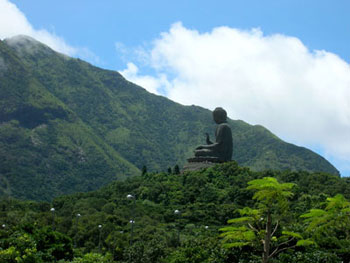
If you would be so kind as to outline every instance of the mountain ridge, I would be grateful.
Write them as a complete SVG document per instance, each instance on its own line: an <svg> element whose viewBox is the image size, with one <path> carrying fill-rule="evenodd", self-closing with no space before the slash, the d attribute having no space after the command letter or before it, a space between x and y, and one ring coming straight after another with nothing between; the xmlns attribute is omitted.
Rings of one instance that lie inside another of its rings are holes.
<svg viewBox="0 0 350 263"><path fill-rule="evenodd" d="M0 195L9 194L6 184L17 190L10 193L16 197L43 200L48 200L57 195L79 191L93 190L117 178L123 178L140 173L141 167L145 165L149 170L162 171L177 164L182 165L186 162L186 158L191 157L195 146L204 143L204 132L210 132L212 136L215 128L210 111L197 106L183 106L164 97L149 93L143 88L127 81L119 72L101 69L79 59L71 58L54 51L45 45L31 38L21 36L0 41L0 58L5 69L0 72L0 142L3 149L0 153L2 168L0 172ZM337 169L321 156L305 148L286 143L261 125L252 126L242 120L227 120L232 130L234 147L233 158L241 165L257 170L267 169L321 171L338 174ZM38 177L46 186L34 187L35 191L22 191L18 184L26 171L23 167L31 168L30 179ZM47 187L46 175L51 171L55 179L60 178L62 184L55 187ZM30 164L42 158L49 164L50 168L42 161L37 168ZM12 146L7 140L12 134L18 135L11 139L16 143ZM22 165L15 159L25 160ZM42 142L42 150L38 145L38 141ZM53 170L51 163L55 163ZM64 176L60 172L69 174Z"/></svg>

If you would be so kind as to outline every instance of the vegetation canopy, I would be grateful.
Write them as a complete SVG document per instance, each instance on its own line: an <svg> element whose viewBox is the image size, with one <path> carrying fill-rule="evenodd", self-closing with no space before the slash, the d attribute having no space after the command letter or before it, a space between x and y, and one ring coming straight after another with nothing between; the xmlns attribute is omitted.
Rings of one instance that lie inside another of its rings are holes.
<svg viewBox="0 0 350 263"><path fill-rule="evenodd" d="M350 192L350 180L326 173L267 171L255 172L231 162L200 171L176 174L174 169L160 173L150 173L146 171L141 175L130 178L124 181L116 181L96 191L63 196L54 199L52 203L27 201L5 198L0 201L0 232L0 262L152 262L214 262L218 263L247 262L314 263L328 262L332 263L349 262L350 256L348 215ZM136 198L131 200L126 197L130 194ZM322 210L317 216L313 212ZM134 219L134 225L130 224L130 219Z"/></svg>

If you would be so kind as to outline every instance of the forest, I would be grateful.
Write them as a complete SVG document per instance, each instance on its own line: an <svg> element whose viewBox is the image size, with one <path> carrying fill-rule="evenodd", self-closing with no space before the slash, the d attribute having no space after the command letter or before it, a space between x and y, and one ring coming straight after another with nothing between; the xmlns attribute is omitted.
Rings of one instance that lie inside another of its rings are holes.
<svg viewBox="0 0 350 263"><path fill-rule="evenodd" d="M193 263L212 262L218 263L231 262L243 263L266 262L337 263L350 262L350 179L323 172L279 171L268 170L255 172L232 161L199 171L180 173L178 167L170 168L166 172L151 173L144 167L141 174L122 181L115 181L95 191L61 196L50 202L23 201L6 196L0 200L0 262L59 262L63 263L74 262L167 262L172 263L189 262Z"/></svg>

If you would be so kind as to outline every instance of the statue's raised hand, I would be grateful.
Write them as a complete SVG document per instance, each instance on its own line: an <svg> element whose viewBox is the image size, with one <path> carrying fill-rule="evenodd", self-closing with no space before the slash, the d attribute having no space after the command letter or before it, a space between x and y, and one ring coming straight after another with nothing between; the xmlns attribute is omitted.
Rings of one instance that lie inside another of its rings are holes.
<svg viewBox="0 0 350 263"><path fill-rule="evenodd" d="M206 144L209 145L213 143L210 141L209 133L208 135L208 133L204 133L206 134Z"/></svg>

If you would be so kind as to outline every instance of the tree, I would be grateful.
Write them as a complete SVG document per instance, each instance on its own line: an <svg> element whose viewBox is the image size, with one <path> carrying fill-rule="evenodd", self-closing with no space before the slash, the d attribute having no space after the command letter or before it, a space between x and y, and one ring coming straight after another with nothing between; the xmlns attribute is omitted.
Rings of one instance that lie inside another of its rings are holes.
<svg viewBox="0 0 350 263"><path fill-rule="evenodd" d="M41 257L37 250L36 243L32 236L26 233L15 232L9 239L5 240L5 244L1 244L0 253L0 262L13 263L21 262L25 263L44 262ZM5 247L6 242L9 247Z"/></svg>
<svg viewBox="0 0 350 263"><path fill-rule="evenodd" d="M333 197L329 197L323 205L324 209L310 209L309 212L302 215L301 216L308 225L306 231L310 234L313 241L321 247L329 248L333 250L336 250L346 257L347 262L350 258L350 202L345 199L343 195L338 194Z"/></svg>
<svg viewBox="0 0 350 263"><path fill-rule="evenodd" d="M279 183L274 177L266 177L250 181L247 189L256 191L252 199L257 200L256 209L247 207L238 210L240 217L228 220L228 223L233 225L221 229L225 248L230 248L234 247L255 246L260 247L262 244L262 262L265 263L269 262L271 258L275 256L282 251L294 247L298 244L295 240L302 239L301 235L291 231L280 231L280 227L281 220L287 216L288 200L293 194L291 191L294 185L293 183Z"/></svg>
<svg viewBox="0 0 350 263"><path fill-rule="evenodd" d="M148 174L147 173L147 167L144 165L142 168L142 175Z"/></svg>
<svg viewBox="0 0 350 263"><path fill-rule="evenodd" d="M180 170L179 165L176 164L174 167L174 174L178 174L176 175L180 174Z"/></svg>
<svg viewBox="0 0 350 263"><path fill-rule="evenodd" d="M55 262L59 260L71 260L73 257L73 251L71 239L67 236L59 232L53 231L48 227L36 229L31 225L27 225L27 226L20 228L13 232L7 237L0 235L0 262L21 262L25 263L40 262Z"/></svg>
<svg viewBox="0 0 350 263"><path fill-rule="evenodd" d="M88 253L81 257L77 257L72 260L71 263L111 263L113 262L112 257L110 254L104 255L96 253Z"/></svg>

